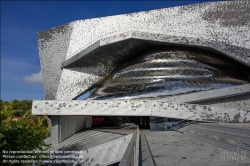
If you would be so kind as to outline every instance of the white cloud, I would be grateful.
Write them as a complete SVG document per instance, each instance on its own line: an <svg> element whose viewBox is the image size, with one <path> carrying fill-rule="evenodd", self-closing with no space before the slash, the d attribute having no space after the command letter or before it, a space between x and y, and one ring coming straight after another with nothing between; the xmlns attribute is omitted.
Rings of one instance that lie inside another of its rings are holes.
<svg viewBox="0 0 250 166"><path fill-rule="evenodd" d="M33 84L42 84L42 75L41 71L38 73L37 73L27 76L23 77L22 80L23 82Z"/></svg>

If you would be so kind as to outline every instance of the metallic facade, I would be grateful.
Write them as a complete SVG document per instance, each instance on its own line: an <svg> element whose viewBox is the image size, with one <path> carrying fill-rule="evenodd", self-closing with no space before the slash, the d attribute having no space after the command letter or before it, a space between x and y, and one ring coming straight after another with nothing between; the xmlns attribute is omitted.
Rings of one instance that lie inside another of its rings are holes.
<svg viewBox="0 0 250 166"><path fill-rule="evenodd" d="M137 56L137 60L128 61L129 64L123 64L125 67L117 71L104 82L104 85L97 89L92 96L98 99L129 98L137 98L154 97L174 95L193 92L227 87L249 83L248 76L250 73L250 69L234 61L234 63L227 58L215 53L211 53L207 51L196 50L195 48L176 47L165 48L160 48L162 47L151 48L141 55Z"/></svg>
<svg viewBox="0 0 250 166"><path fill-rule="evenodd" d="M249 48L250 44L249 40L250 36L249 31L249 1L224 1L222 2L214 2L190 5L135 13L75 21L55 28L38 33L38 38L39 52L43 78L44 86L45 99L50 100L69 100L74 99L99 84L115 69L126 59L133 57L150 46L163 45L170 46L174 45L181 46L189 46L203 48L216 51L226 56L247 66L250 64Z"/></svg>
<svg viewBox="0 0 250 166"><path fill-rule="evenodd" d="M54 116L55 129L52 133L61 135L65 138L76 132L65 135L62 131L66 129L64 123L72 123L66 120L59 120L61 115L80 115L90 123L89 116L99 115L106 116L155 116L185 119L192 117L191 119L210 120L228 122L250 122L250 83L250 1L222 1L205 3L134 13L75 21L38 33L39 54L42 71L45 100L33 102L32 113L38 115L48 114ZM73 101L80 96L91 90L91 95L86 101Z"/></svg>

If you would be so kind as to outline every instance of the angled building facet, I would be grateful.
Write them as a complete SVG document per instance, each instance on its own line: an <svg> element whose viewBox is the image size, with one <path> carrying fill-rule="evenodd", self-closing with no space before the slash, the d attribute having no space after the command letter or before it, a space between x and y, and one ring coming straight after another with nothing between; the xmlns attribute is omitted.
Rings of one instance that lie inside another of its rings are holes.
<svg viewBox="0 0 250 166"><path fill-rule="evenodd" d="M46 114L51 115L54 128L52 132L53 143L58 143L74 134L84 127L91 127L91 116L152 116L196 120L209 120L227 122L250 122L250 30L250 1L223 1L205 3L120 15L74 21L70 23L38 33L39 52L42 71L45 101L33 101L32 113L38 115ZM86 100L75 101L78 97L92 89L90 97ZM73 122L77 118L82 122L70 127L71 132L63 132L66 126Z"/></svg>

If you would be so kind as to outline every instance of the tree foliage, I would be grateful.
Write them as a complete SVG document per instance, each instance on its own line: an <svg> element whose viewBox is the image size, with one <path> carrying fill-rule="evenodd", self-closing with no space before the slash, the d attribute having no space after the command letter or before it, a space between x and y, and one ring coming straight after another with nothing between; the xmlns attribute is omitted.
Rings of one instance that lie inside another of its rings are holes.
<svg viewBox="0 0 250 166"><path fill-rule="evenodd" d="M42 149L42 146L46 146L43 141L50 133L51 126L47 126L46 119L47 121L47 116L37 116L31 115L32 101L26 101L28 100L20 101L14 100L9 102L4 102L0 101L1 110L0 115L1 126L0 129L0 150L13 151L27 150ZM20 116L19 120L15 120L13 119L18 116Z"/></svg>

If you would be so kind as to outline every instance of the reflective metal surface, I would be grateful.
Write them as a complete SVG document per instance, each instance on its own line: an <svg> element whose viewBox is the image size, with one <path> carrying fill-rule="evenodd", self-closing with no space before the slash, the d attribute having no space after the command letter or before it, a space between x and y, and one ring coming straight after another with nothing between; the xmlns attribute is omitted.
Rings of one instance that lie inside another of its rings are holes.
<svg viewBox="0 0 250 166"><path fill-rule="evenodd" d="M90 97L100 99L130 98L153 97L178 94L211 89L216 88L230 87L231 86L244 84L250 82L247 78L249 71L246 66L233 62L229 59L220 55L208 51L191 49L189 48L161 48L157 48L149 49L140 55L139 55L137 59L133 59L133 63L130 61L124 63L122 67L109 77L102 86L94 92Z"/></svg>

